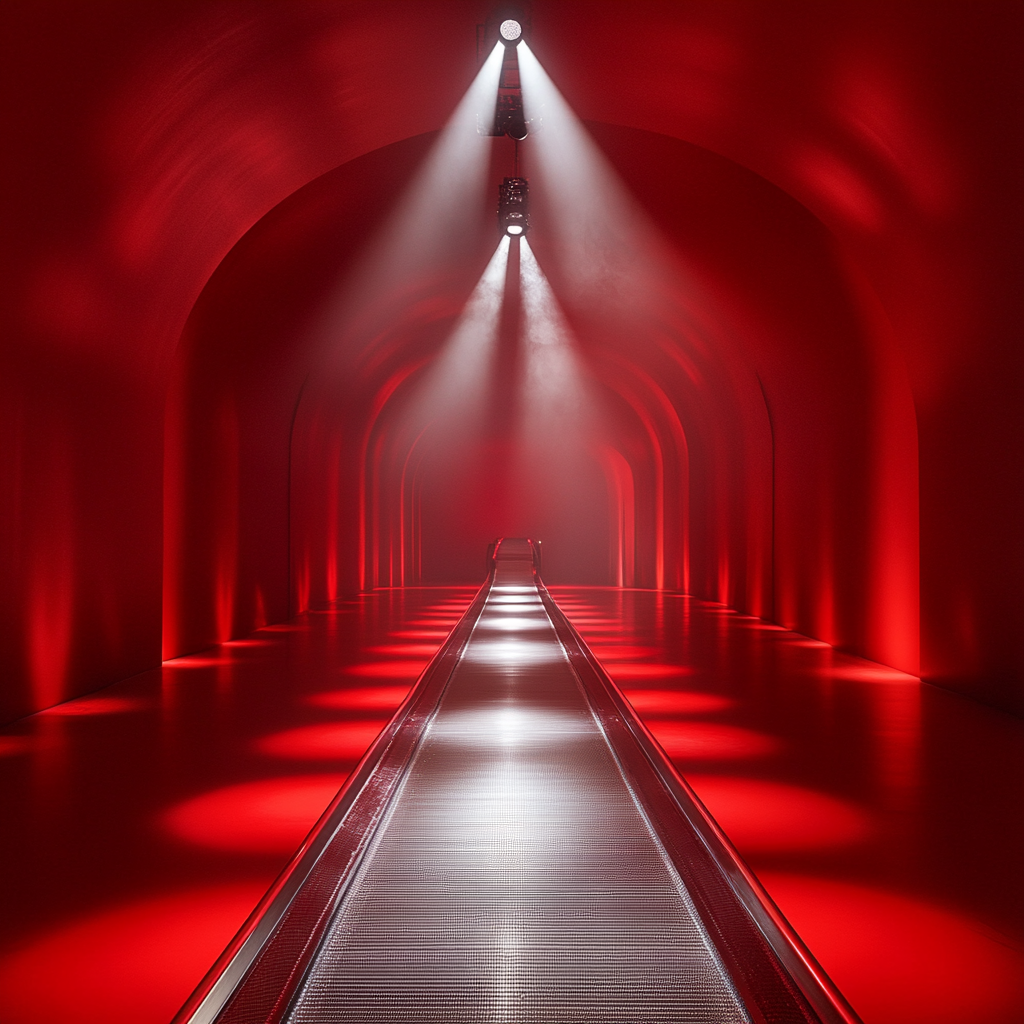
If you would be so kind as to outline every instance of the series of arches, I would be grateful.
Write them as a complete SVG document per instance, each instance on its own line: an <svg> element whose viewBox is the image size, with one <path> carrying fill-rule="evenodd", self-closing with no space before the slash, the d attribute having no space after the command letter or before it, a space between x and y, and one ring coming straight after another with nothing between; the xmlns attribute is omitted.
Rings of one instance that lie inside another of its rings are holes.
<svg viewBox="0 0 1024 1024"><path fill-rule="evenodd" d="M1009 131L1017 112L1019 12L1013 5L949 3L924 11L860 4L753 9L725 5L636 3L625 20L565 0L537 13L531 43L662 240L669 273L651 276L654 314L632 319L583 300L566 245L539 215L531 240L608 418L580 470L593 521L549 545L552 574L682 589L759 615L1007 708L1019 708L1019 392L1020 140ZM365 351L340 358L329 330L344 313L338 284L362 280L376 237L476 70L475 29L482 7L423 1L374 10L303 3L252 8L154 3L98 21L93 12L40 3L12 27L9 67L22 98L11 133L7 362L3 388L4 563L0 599L4 716L11 719L269 621L366 585L432 578L438 564L470 566L431 526L438 518L429 431L415 449L384 430L442 348L496 244L489 225L469 218L410 292L379 291ZM385 476L366 470L379 437L382 466L408 462L410 487Z"/></svg>
<svg viewBox="0 0 1024 1024"><path fill-rule="evenodd" d="M690 183L678 277L657 321L632 323L624 344L621 324L601 324L601 310L565 307L581 361L602 409L566 522L587 546L568 555L549 542L552 579L614 584L628 563L631 585L682 589L785 624L908 670L916 669L913 636L874 621L876 607L898 608L904 624L918 601L912 578L899 594L872 510L880 503L897 522L895 548L916 548L914 415L910 390L873 351L884 346L864 321L831 250L828 235L805 210L754 175L731 166L714 178L723 192L716 208ZM325 212L352 202L354 168L341 168L290 199L248 235L196 308L178 359L210 360L219 346L228 348L213 374L204 365L179 400L201 437L201 472L219 488L218 497L204 497L199 481L166 489L197 494L196 522L217 533L216 505L228 507L231 521L266 518L270 495L278 495L277 549L288 547L293 577L286 590L282 565L276 583L237 582L249 615L229 626L234 632L256 624L261 594L278 593L275 607L301 610L364 587L427 582L472 578L489 534L503 531L510 497L491 508L467 508L458 529L445 534L434 509L432 538L423 539L423 521L447 494L476 494L499 487L501 448L513 444L508 424L448 423L407 418L473 286L471 273L438 273L392 301L397 321L359 353L342 353L305 307L280 313L294 298L294 275L315 275L324 250L316 239L282 248L280 234L313 219L306 207L316 205L319 236L346 237L344 216ZM613 159L628 152L661 177L706 174L722 159L647 133L597 126ZM194 561L207 573L208 623L174 654L228 636L217 599L223 572L203 547L171 551L167 569ZM703 209L709 235L730 223L746 244L741 259L688 274L687 261L703 256L693 209ZM255 464L266 443L254 422L267 419L266 388L281 389L283 379L292 386L276 407L278 459ZM249 500L236 505L240 431L254 448L250 460L261 480ZM557 532L559 519L536 489L530 506L511 514L518 528L546 520ZM632 550L610 567L611 523L632 520ZM223 425L241 384L251 415L244 430ZM410 175L425 143L417 141L365 159L406 159ZM257 297L252 290L252 264L272 266ZM531 237L541 260L552 257L540 228ZM177 607L196 609L194 582L180 596ZM233 553L238 540L225 534L211 545ZM884 580L871 579L871 557L887 566ZM209 387L217 391L201 421L197 417ZM624 489L634 493L628 514L617 504ZM248 327L254 319L266 325L258 344ZM764 281L773 257L784 269ZM744 218L760 221L760 239ZM488 463L497 476L479 478Z"/></svg>

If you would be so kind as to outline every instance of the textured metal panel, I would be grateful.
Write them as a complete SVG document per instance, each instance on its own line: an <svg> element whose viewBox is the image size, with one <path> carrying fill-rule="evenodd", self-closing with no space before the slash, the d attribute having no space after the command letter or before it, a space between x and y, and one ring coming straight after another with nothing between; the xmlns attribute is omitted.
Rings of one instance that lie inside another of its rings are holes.
<svg viewBox="0 0 1024 1024"><path fill-rule="evenodd" d="M536 590L529 553L500 549L495 577L485 608L402 785L339 909L288 1019L296 1024L330 1021L474 1021L739 1022L748 1020L684 888L635 800L581 690Z"/></svg>

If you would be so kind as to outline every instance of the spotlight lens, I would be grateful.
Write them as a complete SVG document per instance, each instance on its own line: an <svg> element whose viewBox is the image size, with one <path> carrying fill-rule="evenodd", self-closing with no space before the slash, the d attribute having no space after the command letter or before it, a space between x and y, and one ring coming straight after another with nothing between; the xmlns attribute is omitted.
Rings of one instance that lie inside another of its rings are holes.
<svg viewBox="0 0 1024 1024"><path fill-rule="evenodd" d="M499 32L502 38L507 41L511 42L519 39L522 33L522 28L519 22L512 19L504 21L500 26Z"/></svg>
<svg viewBox="0 0 1024 1024"><path fill-rule="evenodd" d="M518 235L522 234L523 230L522 226L516 225L511 225L507 227L507 233L510 235Z"/></svg>

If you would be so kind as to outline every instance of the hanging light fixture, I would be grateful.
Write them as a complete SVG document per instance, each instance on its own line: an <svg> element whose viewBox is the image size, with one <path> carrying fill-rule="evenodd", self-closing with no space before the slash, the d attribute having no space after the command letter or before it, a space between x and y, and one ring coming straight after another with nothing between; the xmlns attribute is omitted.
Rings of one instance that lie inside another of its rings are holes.
<svg viewBox="0 0 1024 1024"><path fill-rule="evenodd" d="M529 228L529 185L526 178L518 177L504 177L499 190L498 221L501 233L511 236L523 236Z"/></svg>

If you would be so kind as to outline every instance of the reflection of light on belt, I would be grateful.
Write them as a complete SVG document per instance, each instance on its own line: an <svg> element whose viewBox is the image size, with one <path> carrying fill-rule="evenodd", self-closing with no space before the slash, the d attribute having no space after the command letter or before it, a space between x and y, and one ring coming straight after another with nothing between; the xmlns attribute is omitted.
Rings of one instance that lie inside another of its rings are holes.
<svg viewBox="0 0 1024 1024"><path fill-rule="evenodd" d="M515 617L511 616L488 616L480 620L480 628L485 629L490 629L512 631L545 629L548 625L547 619L538 616L524 616Z"/></svg>
<svg viewBox="0 0 1024 1024"><path fill-rule="evenodd" d="M519 665L561 661L562 657L561 648L550 642L541 642L513 639L501 640L478 640L467 651L464 657L468 661L514 667Z"/></svg>

